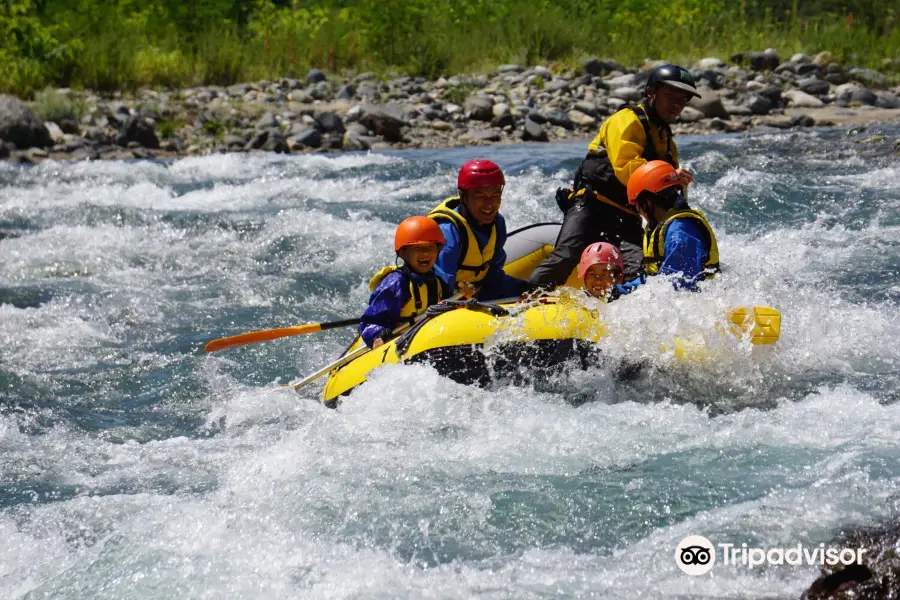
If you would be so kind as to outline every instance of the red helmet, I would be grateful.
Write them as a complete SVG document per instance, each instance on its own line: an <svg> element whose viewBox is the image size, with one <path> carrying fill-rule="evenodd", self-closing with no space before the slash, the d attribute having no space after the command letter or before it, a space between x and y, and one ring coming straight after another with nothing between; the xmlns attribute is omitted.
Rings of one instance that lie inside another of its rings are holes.
<svg viewBox="0 0 900 600"><path fill-rule="evenodd" d="M479 159L466 162L461 168L458 175L458 189L467 190L488 186L501 186L505 185L505 180L504 175L500 167L490 160Z"/></svg>
<svg viewBox="0 0 900 600"><path fill-rule="evenodd" d="M414 216L404 220L397 228L395 235L395 252L399 252L402 247L419 244L432 243L437 243L440 250L445 243L445 239L438 223L430 218L423 216Z"/></svg>
<svg viewBox="0 0 900 600"><path fill-rule="evenodd" d="M597 264L608 265L608 268L617 272L617 283L622 283L624 279L624 272L622 258L620 250L614 245L606 242L597 242L588 246L582 253L578 269L578 277L583 279L588 269L592 266Z"/></svg>
<svg viewBox="0 0 900 600"><path fill-rule="evenodd" d="M665 161L655 160L646 163L633 172L628 180L627 193L629 204L636 205L638 196L645 191L655 194L670 187L682 185L674 167Z"/></svg>

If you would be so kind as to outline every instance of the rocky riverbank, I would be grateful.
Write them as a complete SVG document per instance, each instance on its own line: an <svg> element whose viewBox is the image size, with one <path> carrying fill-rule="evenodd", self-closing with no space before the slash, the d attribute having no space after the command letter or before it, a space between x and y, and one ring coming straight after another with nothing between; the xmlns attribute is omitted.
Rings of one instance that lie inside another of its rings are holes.
<svg viewBox="0 0 900 600"><path fill-rule="evenodd" d="M47 90L30 103L0 95L0 157L13 161L155 158L228 152L269 151L291 153L580 140L592 138L603 119L625 105L639 101L650 69L661 60L630 68L611 60L590 59L577 71L536 66L500 65L494 72L429 80L399 76L382 81L367 72L351 78L331 77L315 69L303 81L295 79L176 90L142 90L133 94L100 95L89 91ZM678 133L694 134L743 131L764 126L784 129L807 126L900 122L900 86L890 88L888 79L880 72L842 65L827 51L814 56L798 54L783 62L773 51L741 53L724 62L716 58L701 59L691 68L703 98L694 99L672 128Z"/></svg>

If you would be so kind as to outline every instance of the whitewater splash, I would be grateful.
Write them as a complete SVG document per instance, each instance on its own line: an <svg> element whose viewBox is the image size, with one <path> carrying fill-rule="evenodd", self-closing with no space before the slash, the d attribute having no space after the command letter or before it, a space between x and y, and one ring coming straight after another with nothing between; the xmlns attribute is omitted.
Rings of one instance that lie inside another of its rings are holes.
<svg viewBox="0 0 900 600"><path fill-rule="evenodd" d="M461 387L422 365L384 367L334 412L317 404L318 388L296 394L275 383L310 372L339 355L353 332L331 332L204 354L203 343L225 334L357 315L368 299L367 278L393 259L390 242L397 221L427 210L453 191L456 167L478 153L494 159L510 172L502 209L511 228L561 219L551 194L567 182L584 149L578 144L332 156L229 155L161 162L0 165L0 597L13 598L585 597L796 597L817 575L815 567L783 565L689 577L672 560L678 542L691 534L756 547L818 547L843 529L896 515L900 472L898 395L900 226L900 169L886 150L858 145L840 131L818 131L686 139L680 149L698 176L689 201L706 212L717 232L725 271L700 294L672 294L661 280L644 288L640 304L631 297L608 306L609 336L602 365L536 386ZM774 348L724 343L716 361L682 367L657 350L660 342L685 331L703 330L735 304L768 304L783 312L782 335ZM651 363L634 381L618 381L608 366L637 355Z"/></svg>

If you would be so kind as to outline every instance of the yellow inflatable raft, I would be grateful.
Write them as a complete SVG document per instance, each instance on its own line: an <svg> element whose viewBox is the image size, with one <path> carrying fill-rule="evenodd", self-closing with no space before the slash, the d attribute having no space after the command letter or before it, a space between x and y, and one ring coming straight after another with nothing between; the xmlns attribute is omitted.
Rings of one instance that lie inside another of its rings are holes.
<svg viewBox="0 0 900 600"><path fill-rule="evenodd" d="M365 381L371 371L384 364L428 362L444 375L462 383L487 383L493 375L531 369L547 369L577 361L586 363L593 344L608 333L595 311L584 303L555 298L544 298L518 304L513 301L491 303L465 302L448 302L431 309L430 314L393 340L374 350L365 350L359 335L329 373L322 400L330 405ZM510 233L506 248L507 256L506 273L524 279L552 251L560 224L538 224ZM765 323L755 325L755 333L765 344L766 335L773 341L778 338L779 317L776 310ZM574 272L566 285L581 289L581 283ZM490 358L481 349L491 346ZM740 313L738 319L745 319L746 313Z"/></svg>

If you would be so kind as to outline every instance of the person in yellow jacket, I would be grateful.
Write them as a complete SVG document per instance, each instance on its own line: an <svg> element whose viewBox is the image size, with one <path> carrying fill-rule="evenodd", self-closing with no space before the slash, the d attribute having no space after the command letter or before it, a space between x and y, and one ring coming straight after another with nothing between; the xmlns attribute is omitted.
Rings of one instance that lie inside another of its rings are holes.
<svg viewBox="0 0 900 600"><path fill-rule="evenodd" d="M402 321L409 320L422 313L430 306L449 296L443 274L436 272L435 262L445 240L438 223L426 216L413 216L401 222L396 231L394 245L396 254L404 263L400 266L395 265L382 268L371 280L369 286L372 291L368 306L360 320L359 333L369 347L376 348L389 340L392 332Z"/></svg>
<svg viewBox="0 0 900 600"><path fill-rule="evenodd" d="M672 275L675 289L698 291L697 283L719 271L719 256L716 236L702 212L689 207L683 193L683 185L676 170L669 163L662 161L650 161L636 170L629 180L627 187L628 202L646 219L648 225L643 236L643 259L648 275Z"/></svg>
<svg viewBox="0 0 900 600"><path fill-rule="evenodd" d="M693 181L692 174L679 166L678 151L668 124L679 116L692 96L699 96L692 75L677 65L667 64L652 69L645 89L646 99L635 107L626 107L609 117L602 125L598 134L589 146L588 153L575 174L572 190L562 188L557 191L557 201L566 214L553 251L534 271L528 280L533 284L552 288L564 283L578 264L581 254L587 246L595 242L608 242L618 247L622 253L626 280L630 280L642 273L642 225L640 215L628 201L626 189L630 176L641 166L652 160L663 160L676 170L680 183L685 186Z"/></svg>

